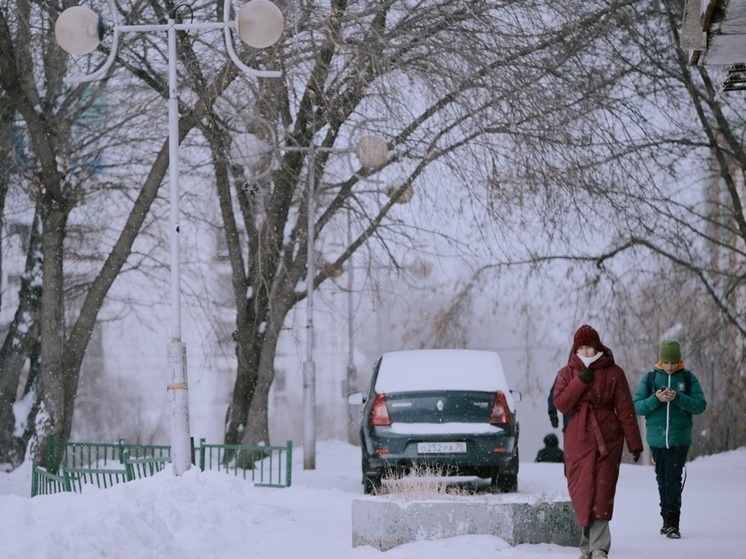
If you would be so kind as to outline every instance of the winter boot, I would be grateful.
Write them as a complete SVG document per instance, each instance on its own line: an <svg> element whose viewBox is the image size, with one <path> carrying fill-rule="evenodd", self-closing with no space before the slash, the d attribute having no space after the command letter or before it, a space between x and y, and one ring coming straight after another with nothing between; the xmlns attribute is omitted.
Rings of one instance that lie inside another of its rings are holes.
<svg viewBox="0 0 746 559"><path fill-rule="evenodd" d="M669 525L668 524L667 517L665 512L661 512L661 515L663 519L663 524L661 528L660 529L660 534L665 536L668 532Z"/></svg>
<svg viewBox="0 0 746 559"><path fill-rule="evenodd" d="M608 559L608 555L607 552L601 549L594 549L591 555L591 559Z"/></svg>
<svg viewBox="0 0 746 559"><path fill-rule="evenodd" d="M668 538L675 539L680 539L681 535L679 529L680 515L680 511L667 511L665 518L665 524L667 524L667 530L666 534Z"/></svg>

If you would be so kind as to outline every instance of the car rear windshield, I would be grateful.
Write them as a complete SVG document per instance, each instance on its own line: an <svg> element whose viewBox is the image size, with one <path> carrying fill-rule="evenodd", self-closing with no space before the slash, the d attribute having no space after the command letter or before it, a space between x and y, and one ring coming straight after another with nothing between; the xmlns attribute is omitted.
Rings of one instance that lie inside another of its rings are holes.
<svg viewBox="0 0 746 559"><path fill-rule="evenodd" d="M489 392L502 391L510 399L509 390L499 356L496 352L476 350L413 350L387 353L383 355L376 380L375 389L376 393L387 393L441 390L464 390ZM512 409L512 398L510 402Z"/></svg>

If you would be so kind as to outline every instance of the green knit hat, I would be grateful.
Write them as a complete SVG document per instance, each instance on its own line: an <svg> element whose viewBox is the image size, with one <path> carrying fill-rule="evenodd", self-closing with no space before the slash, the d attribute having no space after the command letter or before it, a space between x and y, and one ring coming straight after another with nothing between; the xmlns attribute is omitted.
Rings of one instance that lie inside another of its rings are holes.
<svg viewBox="0 0 746 559"><path fill-rule="evenodd" d="M659 352L659 360L663 363L679 363L681 360L681 351L680 344L677 340L669 339L661 341Z"/></svg>

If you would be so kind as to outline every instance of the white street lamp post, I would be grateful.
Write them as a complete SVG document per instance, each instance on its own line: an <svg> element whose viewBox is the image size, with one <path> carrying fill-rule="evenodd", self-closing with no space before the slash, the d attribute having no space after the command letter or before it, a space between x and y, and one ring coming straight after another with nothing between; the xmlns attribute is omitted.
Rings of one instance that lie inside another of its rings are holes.
<svg viewBox="0 0 746 559"><path fill-rule="evenodd" d="M351 255L347 275L347 307L348 361L346 369L344 395L347 400L347 422L348 442L351 444L358 444L359 442L357 431L355 407L349 400L349 395L352 393L353 389L357 389L357 373L354 358L354 323L353 300L354 278L353 276L354 268ZM347 215L347 245L351 247L352 241L352 211L348 208Z"/></svg>
<svg viewBox="0 0 746 559"><path fill-rule="evenodd" d="M316 371L313 356L313 339L314 335L313 310L315 267L314 241L315 233L315 158L318 151L333 153L355 153L363 167L376 168L384 165L388 157L388 148L385 140L376 136L364 136L359 141L355 150L348 148L326 148L312 144L308 147L283 148L287 151L304 151L309 153L307 219L307 308L306 339L306 359L303 364L303 372L304 406L303 415L304 421L303 462L305 470L314 470L316 459Z"/></svg>
<svg viewBox="0 0 746 559"><path fill-rule="evenodd" d="M226 49L232 61L246 74L258 77L280 77L280 72L250 68L239 60L233 47L231 29L237 29L241 39L252 47L264 48L273 44L279 39L283 29L283 18L279 9L270 0L252 0L241 8L235 21L229 21L230 0L224 0L224 22L202 23L176 23L173 12L165 24L139 25L120 25L115 0L107 0L114 20L112 46L109 56L100 69L88 75L66 78L65 83L80 83L100 79L107 71L115 59L120 33L166 31L168 42L168 82L169 90L168 113L171 250L171 340L168 346L168 362L169 382L167 386L172 403L171 428L171 455L173 471L177 477L191 468L191 442L189 426L188 385L187 379L186 344L181 340L180 253L179 125L176 60L176 31L223 29ZM55 25L56 38L62 48L72 55L86 55L96 49L106 29L98 15L87 7L75 6L63 11Z"/></svg>
<svg viewBox="0 0 746 559"><path fill-rule="evenodd" d="M313 325L313 303L315 268L314 240L315 234L315 156L317 147L313 143L309 148L308 192L307 213L307 290L306 359L303 364L304 412L304 442L303 446L304 470L315 470L316 454L315 450L316 440L316 423L315 419L316 401L316 376L315 363L313 357L314 332Z"/></svg>
<svg viewBox="0 0 746 559"><path fill-rule="evenodd" d="M314 351L314 281L316 273L314 244L315 232L315 196L316 174L316 154L320 152L327 153L350 154L355 153L360 164L364 167L374 169L382 167L388 159L389 150L385 140L377 136L367 135L360 138L355 148L349 147L323 147L311 142L309 146L279 146L273 137L271 146L254 133L243 133L235 136L231 148L231 156L250 168L255 179L265 176L272 170L272 162L277 151L308 153L307 247L306 287L307 291L306 328L306 357L302 365L303 385L303 457L304 469L315 470L316 420L316 369L313 355ZM264 128L268 136L273 136L272 125L260 117L255 116L251 119ZM352 385L350 374L354 375L354 369L348 368L348 385ZM352 344L352 336L350 332L350 344Z"/></svg>

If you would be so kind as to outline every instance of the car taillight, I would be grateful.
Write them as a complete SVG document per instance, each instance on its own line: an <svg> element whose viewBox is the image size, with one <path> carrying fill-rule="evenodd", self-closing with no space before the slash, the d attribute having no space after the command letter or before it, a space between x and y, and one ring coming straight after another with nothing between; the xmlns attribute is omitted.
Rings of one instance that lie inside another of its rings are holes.
<svg viewBox="0 0 746 559"><path fill-rule="evenodd" d="M371 426L390 426L391 422L384 394L377 394L374 401L370 415L370 420L369 422Z"/></svg>
<svg viewBox="0 0 746 559"><path fill-rule="evenodd" d="M493 406L490 419L490 424L496 425L499 424L506 424L510 423L510 413L505 396L500 390L495 395Z"/></svg>

